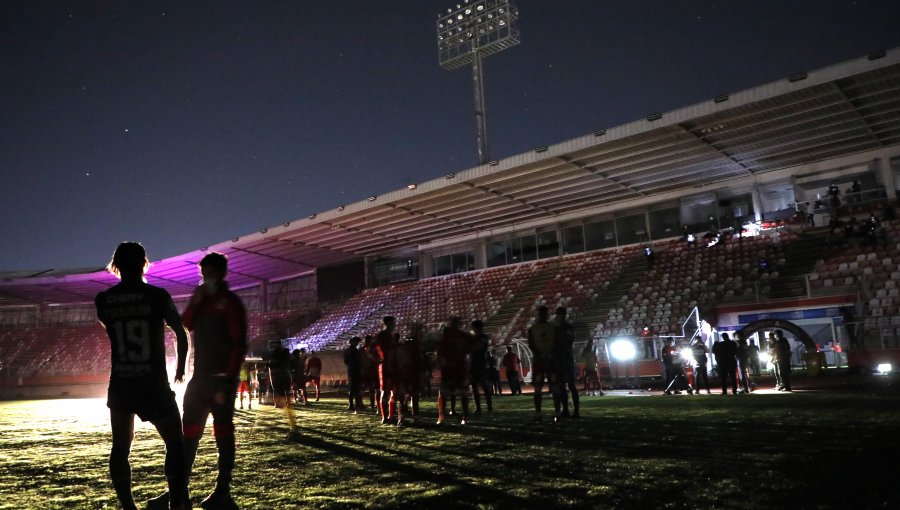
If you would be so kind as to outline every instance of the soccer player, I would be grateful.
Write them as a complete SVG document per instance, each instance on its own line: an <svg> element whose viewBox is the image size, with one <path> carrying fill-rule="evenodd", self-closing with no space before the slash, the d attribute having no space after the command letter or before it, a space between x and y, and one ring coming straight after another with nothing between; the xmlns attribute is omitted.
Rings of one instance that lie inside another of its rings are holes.
<svg viewBox="0 0 900 510"><path fill-rule="evenodd" d="M204 282L194 291L187 308L182 315L183 324L193 333L194 369L184 397L184 429L188 477L192 468L198 446L209 414L213 416L213 428L218 454L218 474L215 489L200 505L204 508L234 508L235 504L230 494L232 473L235 460L234 413L234 402L240 368L247 350L247 324L246 311L239 297L229 290L225 278L227 274L227 260L224 255L213 252L200 259L199 268Z"/></svg>
<svg viewBox="0 0 900 510"><path fill-rule="evenodd" d="M361 393L361 366L363 353L358 349L362 338L355 336L350 339L348 347L344 350L343 357L343 361L347 368L348 383L349 387L348 398L348 410L355 414L361 411L363 407Z"/></svg>
<svg viewBox="0 0 900 510"><path fill-rule="evenodd" d="M369 407L375 410L376 413L380 413L380 405L376 405L376 401L380 401L378 396L379 390L379 373L377 357L377 353L373 345L374 339L373 335L365 335L361 348L361 371L362 388L369 392Z"/></svg>
<svg viewBox="0 0 900 510"><path fill-rule="evenodd" d="M375 337L372 345L379 364L379 384L380 388L379 409L382 419L382 424L390 423L396 415L396 402L394 393L395 387L395 369L396 363L395 350L400 338L396 328L396 319L391 316L384 316L383 321L384 327Z"/></svg>
<svg viewBox="0 0 900 510"><path fill-rule="evenodd" d="M290 351L286 348L276 348L272 353L270 361L268 362L269 378L271 382L273 394L273 401L276 408L282 408L288 421L289 427L288 440L293 441L298 439L299 434L296 423L296 419L291 402Z"/></svg>
<svg viewBox="0 0 900 510"><path fill-rule="evenodd" d="M556 337L557 329L556 324L549 322L549 309L545 306L540 306L537 310L536 322L528 330L528 342L533 354L532 365L532 382L534 390L533 397L535 412L535 421L542 421L542 394L545 381L548 383L553 399L555 413L554 421L559 421L561 404L558 392L554 360L554 353L556 349Z"/></svg>
<svg viewBox="0 0 900 510"><path fill-rule="evenodd" d="M239 377L238 391L240 405L240 409L243 409L244 394L247 393L248 405L248 409L252 409L252 382L255 378L255 365L252 365L245 362L241 366Z"/></svg>
<svg viewBox="0 0 900 510"><path fill-rule="evenodd" d="M598 374L597 369L598 358L593 344L593 339L589 338L582 352L582 360L584 364L584 393L587 395L603 395L603 393Z"/></svg>
<svg viewBox="0 0 900 510"><path fill-rule="evenodd" d="M307 382L311 382L314 386L315 390L315 401L318 402L320 394L320 376L322 368L322 360L316 355L314 351L311 351L307 359L306 364L305 378Z"/></svg>
<svg viewBox="0 0 900 510"><path fill-rule="evenodd" d="M554 354L556 375L558 387L557 391L563 408L562 417L570 417L569 410L567 392L571 395L573 406L572 418L580 418L579 397L576 382L576 367L574 357L574 329L566 317L567 313L566 307L558 307L555 312L556 340Z"/></svg>
<svg viewBox="0 0 900 510"><path fill-rule="evenodd" d="M448 325L444 330L437 346L437 358L438 366L441 371L441 380L438 395L438 409L439 415L437 424L441 425L445 421L446 407L446 400L448 396L461 396L462 406L462 418L460 424L465 425L468 419L468 395L467 388L469 381L466 373L467 365L466 357L472 341L470 336L461 330L462 322L459 317L453 316L448 320Z"/></svg>
<svg viewBox="0 0 900 510"><path fill-rule="evenodd" d="M507 351L504 355L501 362L506 370L507 379L511 395L515 396L522 394L520 381L521 365L518 355L513 350L512 346L507 346Z"/></svg>
<svg viewBox="0 0 900 510"><path fill-rule="evenodd" d="M111 344L111 368L107 405L111 411L112 445L109 462L111 480L119 501L126 510L137 509L131 490L131 467L128 459L134 434L134 416L154 424L166 447L165 470L169 492L177 495L168 507L172 509L190 508L184 457L184 443L178 407L168 381L165 354L164 329L167 324L176 335L177 361L174 382L183 382L188 347L187 336L176 308L167 291L143 282L143 276L149 265L143 245L135 242L123 242L116 249L107 269L121 279L120 283L97 295L95 301L98 318L107 331Z"/></svg>
<svg viewBox="0 0 900 510"><path fill-rule="evenodd" d="M302 402L304 405L308 403L306 391L307 380L306 377L306 362L308 358L304 347L300 349L295 349L292 353L290 373L291 375L292 394L295 401L299 403Z"/></svg>
<svg viewBox="0 0 900 510"><path fill-rule="evenodd" d="M399 343L396 350L396 399L398 403L398 413L397 426L402 428L404 416L410 412L409 406L411 401L411 412L414 423L419 415L419 401L422 383L422 344L424 337L425 328L423 324L417 323L411 326L409 336Z"/></svg>
<svg viewBox="0 0 900 510"><path fill-rule="evenodd" d="M481 414L481 405L479 395L479 387L483 391L485 398L488 412L492 412L492 391L489 380L488 364L489 348L491 339L484 331L483 321L476 320L471 323L472 331L471 338L470 361L470 382L476 407L475 414L477 415Z"/></svg>

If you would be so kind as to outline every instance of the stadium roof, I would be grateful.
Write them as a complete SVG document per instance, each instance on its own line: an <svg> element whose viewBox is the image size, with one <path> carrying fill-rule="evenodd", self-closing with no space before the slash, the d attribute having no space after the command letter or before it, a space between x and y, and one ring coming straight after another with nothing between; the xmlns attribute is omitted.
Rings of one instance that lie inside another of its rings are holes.
<svg viewBox="0 0 900 510"><path fill-rule="evenodd" d="M196 262L208 251L224 252L230 259L231 282L237 288L290 278L321 267L388 252L413 254L418 246L449 238L462 238L530 223L556 221L564 215L626 205L676 191L739 179L836 157L886 147L900 143L900 47L812 72L802 73L746 91L724 95L671 112L651 114L642 119L456 173L327 211L154 263L147 280L168 290L175 296L188 294L198 281ZM98 268L75 270L0 274L0 306L89 302L115 279Z"/></svg>

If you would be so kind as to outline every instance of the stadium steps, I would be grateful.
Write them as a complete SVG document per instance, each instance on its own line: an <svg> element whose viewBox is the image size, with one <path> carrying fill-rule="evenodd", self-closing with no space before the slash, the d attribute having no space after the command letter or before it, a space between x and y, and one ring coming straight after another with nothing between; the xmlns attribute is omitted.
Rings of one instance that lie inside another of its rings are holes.
<svg viewBox="0 0 900 510"><path fill-rule="evenodd" d="M541 289L549 282L557 277L562 264L558 262L538 270L511 299L500 306L496 313L485 321L485 331L498 343L505 343L516 332L512 331L514 324L522 314L528 313ZM510 327L504 334L504 338L499 338L498 334L503 327Z"/></svg>
<svg viewBox="0 0 900 510"><path fill-rule="evenodd" d="M622 296L626 296L635 283L638 283L647 271L647 262L643 255L633 258L630 262L598 297L589 307L585 309L580 318L580 322L584 323L591 332L599 322L604 322L608 317L610 308L617 307L621 302Z"/></svg>
<svg viewBox="0 0 900 510"><path fill-rule="evenodd" d="M824 226L804 230L795 240L790 243L784 253L785 265L778 267L779 277L770 283L770 287L768 297L774 299L805 297L807 292L805 277L814 269L816 261L827 257L829 249L826 243L829 228Z"/></svg>

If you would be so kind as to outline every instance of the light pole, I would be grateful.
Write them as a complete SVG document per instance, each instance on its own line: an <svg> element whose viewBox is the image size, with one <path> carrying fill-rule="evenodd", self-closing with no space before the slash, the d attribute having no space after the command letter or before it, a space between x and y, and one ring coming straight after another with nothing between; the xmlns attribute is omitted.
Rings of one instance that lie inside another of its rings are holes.
<svg viewBox="0 0 900 510"><path fill-rule="evenodd" d="M490 160L487 134L482 63L482 58L513 46L520 42L518 28L514 25L519 15L516 7L508 0L465 0L454 9L448 9L446 14L438 15L437 30L440 66L450 71L471 63L473 81L477 152L479 164L485 164Z"/></svg>

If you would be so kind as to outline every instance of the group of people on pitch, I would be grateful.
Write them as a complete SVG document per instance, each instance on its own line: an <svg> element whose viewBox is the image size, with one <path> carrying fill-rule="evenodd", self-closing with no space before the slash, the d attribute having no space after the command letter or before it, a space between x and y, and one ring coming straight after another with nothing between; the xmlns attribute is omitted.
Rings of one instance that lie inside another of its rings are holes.
<svg viewBox="0 0 900 510"><path fill-rule="evenodd" d="M95 301L98 318L107 331L111 344L111 368L107 404L111 415L112 443L109 464L111 480L119 501L126 510L135 510L129 456L134 434L134 416L153 424L165 443L165 471L169 491L147 502L147 508L190 509L189 481L199 443L209 414L213 415L213 428L218 454L216 488L200 503L204 509L237 508L230 492L232 473L235 461L234 406L240 371L247 349L247 314L242 302L226 284L227 258L220 253L209 253L198 263L202 282L194 291L184 312L180 316L170 295L163 289L146 283L143 278L149 264L144 247L137 242L123 242L116 249L107 269L120 278L120 283L97 295ZM188 348L187 330L193 333L194 347L193 375L186 388L181 416L167 377L164 336L166 324L175 332L177 360L174 382L183 382Z"/></svg>

